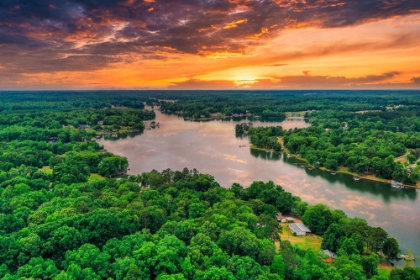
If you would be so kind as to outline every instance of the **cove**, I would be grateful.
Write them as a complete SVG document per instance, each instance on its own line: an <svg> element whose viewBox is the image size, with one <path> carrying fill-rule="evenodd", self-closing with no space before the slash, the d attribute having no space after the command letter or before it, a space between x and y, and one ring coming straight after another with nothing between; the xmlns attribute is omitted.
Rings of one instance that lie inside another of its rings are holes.
<svg viewBox="0 0 420 280"><path fill-rule="evenodd" d="M121 138L99 139L99 143L112 153L127 157L129 161L130 174L137 174L154 170L161 171L166 169L181 170L185 167L191 169L196 168L199 172L211 174L221 186L228 188L235 182L247 187L254 181L273 181L294 195L300 196L303 200L311 204L323 203L334 209L342 209L350 217L362 217L372 226L381 227L398 240L402 253L410 248L416 256L420 255L420 207L419 190L410 188L394 189L389 184L362 179L357 181L352 176L344 174L333 174L315 169L311 170L292 158L276 153L250 149L248 137L235 137L235 124L249 120L242 119L223 121L196 122L186 121L176 115L168 115L155 111L159 128L146 130L141 135L127 135ZM294 119L281 122L271 122L253 121L254 126L281 126L285 129L303 128L311 125L303 120Z"/></svg>

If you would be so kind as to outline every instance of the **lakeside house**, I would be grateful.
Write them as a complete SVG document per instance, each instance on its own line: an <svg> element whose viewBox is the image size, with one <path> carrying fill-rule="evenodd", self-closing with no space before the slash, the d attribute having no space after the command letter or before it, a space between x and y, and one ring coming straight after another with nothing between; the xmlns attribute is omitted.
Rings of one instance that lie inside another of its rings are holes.
<svg viewBox="0 0 420 280"><path fill-rule="evenodd" d="M112 110L113 109L120 110L128 109L128 107L117 105L111 105Z"/></svg>
<svg viewBox="0 0 420 280"><path fill-rule="evenodd" d="M293 233L294 233L299 236L307 236L311 234L311 232L304 224L300 223L291 223L289 226L290 231Z"/></svg>
<svg viewBox="0 0 420 280"><path fill-rule="evenodd" d="M276 217L277 221L283 223L287 222L286 218L281 215L283 214L279 213L278 214Z"/></svg>
<svg viewBox="0 0 420 280"><path fill-rule="evenodd" d="M328 250L323 250L323 251L328 257L329 258L335 259L337 257L335 253L327 249Z"/></svg>
<svg viewBox="0 0 420 280"><path fill-rule="evenodd" d="M391 181L391 187L394 188L398 188L396 189L402 188L403 188L403 187L402 183L394 181Z"/></svg>
<svg viewBox="0 0 420 280"><path fill-rule="evenodd" d="M256 222L256 226L259 228L263 228L266 227L266 224L263 224L258 222L257 224Z"/></svg>
<svg viewBox="0 0 420 280"><path fill-rule="evenodd" d="M84 130L89 129L90 129L90 126L86 124L85 126L85 124L81 124L80 126L79 124L80 129L86 129Z"/></svg>
<svg viewBox="0 0 420 280"><path fill-rule="evenodd" d="M290 217L285 217L286 221L289 223L294 223L294 218Z"/></svg>

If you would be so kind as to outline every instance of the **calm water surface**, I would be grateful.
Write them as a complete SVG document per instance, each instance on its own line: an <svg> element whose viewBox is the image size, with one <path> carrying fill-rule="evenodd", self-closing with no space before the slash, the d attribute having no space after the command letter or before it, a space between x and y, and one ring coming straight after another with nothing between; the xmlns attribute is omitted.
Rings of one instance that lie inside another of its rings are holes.
<svg viewBox="0 0 420 280"><path fill-rule="evenodd" d="M327 172L316 170L310 170L295 160L278 154L250 149L248 137L240 138L235 137L235 125L243 120L200 122L190 122L173 115L164 115L156 110L156 122L160 122L160 128L145 130L144 134L118 139L102 139L98 141L110 152L127 157L130 162L130 174L137 174L154 169L160 171L169 168L173 170L181 170L185 167L213 175L222 186L230 187L235 181L247 187L254 181L260 180L265 181L272 180L310 204L323 203L334 209L343 209L348 216L365 218L371 226L380 226L397 239L403 252L410 248L416 255L420 255L420 207L419 190L411 189L392 189L389 184L363 180L355 181L352 176L341 174L333 175ZM266 122L254 121L254 126L272 126L281 125L284 129L309 127L309 123L302 120L288 120L281 122Z"/></svg>

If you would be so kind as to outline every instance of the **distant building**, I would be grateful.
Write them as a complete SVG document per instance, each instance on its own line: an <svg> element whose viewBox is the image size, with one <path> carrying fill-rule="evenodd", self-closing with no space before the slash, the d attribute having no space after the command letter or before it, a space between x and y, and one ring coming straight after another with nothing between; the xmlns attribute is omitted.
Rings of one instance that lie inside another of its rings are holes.
<svg viewBox="0 0 420 280"><path fill-rule="evenodd" d="M335 253L329 250L323 250L323 251L328 257L329 258L335 259L337 257Z"/></svg>
<svg viewBox="0 0 420 280"><path fill-rule="evenodd" d="M283 220L286 221L284 217L283 217L281 213L278 213L277 217L276 215L276 218L278 222L282 222Z"/></svg>
<svg viewBox="0 0 420 280"><path fill-rule="evenodd" d="M82 129L90 129L90 126L88 125L82 125L84 124L78 126Z"/></svg>
<svg viewBox="0 0 420 280"><path fill-rule="evenodd" d="M285 217L286 221L290 223L293 223L294 222L294 218L290 217Z"/></svg>
<svg viewBox="0 0 420 280"><path fill-rule="evenodd" d="M289 225L289 228L292 233L296 233L296 235L301 236L310 235L311 233L311 232L306 226L301 223L293 223Z"/></svg>

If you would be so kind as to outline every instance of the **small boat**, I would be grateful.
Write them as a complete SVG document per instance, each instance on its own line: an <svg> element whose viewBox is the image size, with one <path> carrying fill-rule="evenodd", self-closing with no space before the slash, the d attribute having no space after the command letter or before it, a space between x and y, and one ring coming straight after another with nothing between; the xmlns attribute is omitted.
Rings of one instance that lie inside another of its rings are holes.
<svg viewBox="0 0 420 280"><path fill-rule="evenodd" d="M354 180L358 181L359 180L363 178L358 177L354 177Z"/></svg>
<svg viewBox="0 0 420 280"><path fill-rule="evenodd" d="M336 175L336 173L334 172L332 172L329 174Z"/></svg>
<svg viewBox="0 0 420 280"><path fill-rule="evenodd" d="M391 183L391 187L397 189L402 188L403 186L400 182L392 181Z"/></svg>
<svg viewBox="0 0 420 280"><path fill-rule="evenodd" d="M396 257L399 259L403 259L407 261L414 261L415 259L415 257L411 255L401 254Z"/></svg>

